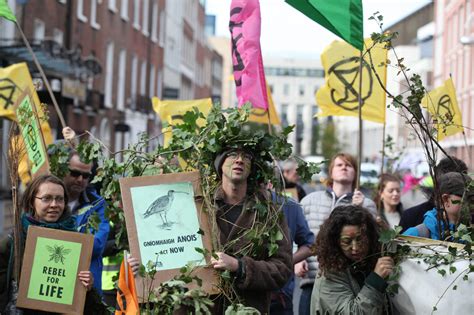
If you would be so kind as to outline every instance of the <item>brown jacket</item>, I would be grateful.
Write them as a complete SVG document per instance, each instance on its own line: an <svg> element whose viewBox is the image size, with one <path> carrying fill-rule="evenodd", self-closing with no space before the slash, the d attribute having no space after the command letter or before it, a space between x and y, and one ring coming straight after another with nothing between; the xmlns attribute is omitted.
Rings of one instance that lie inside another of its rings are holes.
<svg viewBox="0 0 474 315"><path fill-rule="evenodd" d="M251 257L247 256L239 257L245 265L245 276L234 283L234 288L241 299L241 303L247 306L253 307L259 310L261 314L269 314L270 298L271 291L276 290L284 286L292 274L293 267L291 243L286 222L282 214L280 222L280 227L283 234L283 239L278 242L278 251L269 258L266 249L257 257ZM242 232L250 229L256 218L256 212L251 210L244 210L249 207L249 203L245 202L242 212L232 227L223 220L219 219L223 214L223 209L218 207L216 215L219 232L219 238L221 246L225 247L225 245L232 241L237 240L231 247L226 248L225 253L229 255L233 255L248 244L248 240L241 236ZM217 300L213 314L224 314L226 302L221 297L221 301ZM216 201L221 199L221 192L216 193Z"/></svg>

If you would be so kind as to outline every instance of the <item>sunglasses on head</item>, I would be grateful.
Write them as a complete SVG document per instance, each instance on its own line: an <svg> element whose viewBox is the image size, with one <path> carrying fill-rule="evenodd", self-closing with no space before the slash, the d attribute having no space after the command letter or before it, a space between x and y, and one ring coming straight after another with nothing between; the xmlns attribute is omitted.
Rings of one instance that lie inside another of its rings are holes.
<svg viewBox="0 0 474 315"><path fill-rule="evenodd" d="M76 170L69 169L69 174L73 177L78 178L76 177L82 176L84 180L85 179L89 179L92 175L91 173L87 172L83 172Z"/></svg>

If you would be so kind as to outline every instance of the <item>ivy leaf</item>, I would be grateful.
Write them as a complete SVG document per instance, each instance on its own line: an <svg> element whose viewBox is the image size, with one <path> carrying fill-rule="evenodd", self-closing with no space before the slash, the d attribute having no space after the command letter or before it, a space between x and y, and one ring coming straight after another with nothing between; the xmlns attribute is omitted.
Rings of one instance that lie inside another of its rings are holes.
<svg viewBox="0 0 474 315"><path fill-rule="evenodd" d="M446 274L446 270L442 269L439 269L438 272L440 274L443 276L447 275Z"/></svg>

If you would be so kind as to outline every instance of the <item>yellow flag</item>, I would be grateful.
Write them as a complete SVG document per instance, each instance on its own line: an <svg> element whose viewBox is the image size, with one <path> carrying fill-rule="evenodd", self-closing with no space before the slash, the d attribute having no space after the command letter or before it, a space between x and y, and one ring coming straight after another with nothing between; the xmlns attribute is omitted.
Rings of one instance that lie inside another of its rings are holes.
<svg viewBox="0 0 474 315"><path fill-rule="evenodd" d="M278 115L276 111L269 86L267 85L267 91L269 107L268 110L269 111L267 114L267 111L261 108L252 108L248 120L252 122L268 124L268 114L269 112L270 118L270 124L275 125L280 125L281 123Z"/></svg>
<svg viewBox="0 0 474 315"><path fill-rule="evenodd" d="M40 105L40 101L35 89L29 70L26 63L17 63L5 68L0 68L0 117L4 117L11 120L16 121L16 115L13 110L13 106L17 101L23 92L27 87L32 93L32 98L36 109L38 113L41 124L41 129L47 146L53 142L53 138L49 124L44 118L43 120L44 113ZM24 185L28 183L30 179L28 160L26 153L21 159L19 163L19 170L18 170L20 178Z"/></svg>
<svg viewBox="0 0 474 315"><path fill-rule="evenodd" d="M333 41L324 51L321 56L322 64L325 71L325 84L316 92L316 102L322 111L316 116L358 116L359 102L359 95L360 91L359 87L360 73L359 69L360 51L345 42L339 41ZM379 84L375 75L370 66L371 59L364 49L364 62L362 68L362 87L361 91L362 103L362 119L380 123L385 123L386 94ZM387 50L380 45L377 45L370 50L374 66L379 77L384 85L386 84L386 72ZM373 47L373 43L371 39L365 39L365 48Z"/></svg>
<svg viewBox="0 0 474 315"><path fill-rule="evenodd" d="M162 121L168 122L168 127L162 129L164 136L164 147L166 147L171 139L172 127L182 122L182 116L189 111L193 111L193 107L195 107L206 116L207 116L212 107L212 102L211 98L191 100L161 100L157 97L152 97L153 110L159 115ZM201 127L206 124L206 120L201 118L197 119L197 125Z"/></svg>
<svg viewBox="0 0 474 315"><path fill-rule="evenodd" d="M444 82L444 84L430 92L421 100L421 105L429 111L437 122L437 140L439 141L443 140L446 136L450 136L463 131L462 119L462 115L457 102L455 87L451 78Z"/></svg>

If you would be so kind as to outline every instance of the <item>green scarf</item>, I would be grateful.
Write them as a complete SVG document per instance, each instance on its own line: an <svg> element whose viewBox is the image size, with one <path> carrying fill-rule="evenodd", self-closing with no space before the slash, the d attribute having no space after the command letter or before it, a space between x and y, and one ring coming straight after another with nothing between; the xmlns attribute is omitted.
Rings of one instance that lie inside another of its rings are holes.
<svg viewBox="0 0 474 315"><path fill-rule="evenodd" d="M69 215L64 216L57 221L53 223L40 221L36 220L32 215L27 213L23 213L21 219L23 231L23 235L26 237L28 229L30 225L42 227L61 230L70 231L76 231L75 227L76 223L76 219L75 216Z"/></svg>

